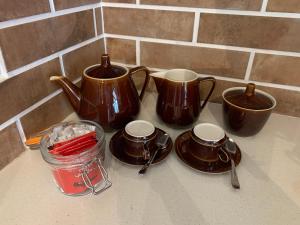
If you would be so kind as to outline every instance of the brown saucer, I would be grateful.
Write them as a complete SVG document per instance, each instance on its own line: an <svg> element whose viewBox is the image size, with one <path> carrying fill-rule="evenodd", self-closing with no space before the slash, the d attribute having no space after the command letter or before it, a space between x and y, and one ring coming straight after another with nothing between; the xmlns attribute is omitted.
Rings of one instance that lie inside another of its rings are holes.
<svg viewBox="0 0 300 225"><path fill-rule="evenodd" d="M132 165L143 165L148 161L143 159L143 157L134 157L126 153L123 148L125 147L124 142L123 129L114 134L110 141L109 147L110 151L112 154L114 156L119 160L124 163ZM155 158L152 164L155 164L160 162L167 157L170 152L172 151L173 143L170 137L167 143L167 147L159 152ZM158 131L158 136L165 134L166 132L158 128L156 128Z"/></svg>
<svg viewBox="0 0 300 225"><path fill-rule="evenodd" d="M190 131L187 131L178 136L175 142L175 150L177 155L184 163L193 168L199 171L207 173L211 173L215 174L227 172L231 170L231 165L230 160L226 163L219 160L215 162L209 162L203 161L198 158L196 158L188 151L191 150L190 145L191 138L190 133ZM236 166L240 163L241 159L241 152L238 146L237 147L237 151L235 155L231 155L234 161Z"/></svg>

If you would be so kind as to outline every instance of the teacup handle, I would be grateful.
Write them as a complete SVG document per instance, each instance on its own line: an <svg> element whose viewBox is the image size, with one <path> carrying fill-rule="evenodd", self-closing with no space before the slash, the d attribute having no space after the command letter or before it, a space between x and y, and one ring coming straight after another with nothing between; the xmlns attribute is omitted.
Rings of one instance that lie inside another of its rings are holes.
<svg viewBox="0 0 300 225"><path fill-rule="evenodd" d="M208 81L212 82L212 85L209 91L207 96L204 101L200 107L202 110L205 107L208 101L214 90L216 82L216 79L212 77L207 77L203 78L198 78L199 84L199 86L201 82L204 81Z"/></svg>
<svg viewBox="0 0 300 225"><path fill-rule="evenodd" d="M139 95L139 99L142 100L144 95L145 90L149 82L150 78L150 72L147 68L143 66L138 66L140 67L137 67L130 69L130 76L131 76L138 72L143 71L145 72L145 78L143 86L141 91Z"/></svg>

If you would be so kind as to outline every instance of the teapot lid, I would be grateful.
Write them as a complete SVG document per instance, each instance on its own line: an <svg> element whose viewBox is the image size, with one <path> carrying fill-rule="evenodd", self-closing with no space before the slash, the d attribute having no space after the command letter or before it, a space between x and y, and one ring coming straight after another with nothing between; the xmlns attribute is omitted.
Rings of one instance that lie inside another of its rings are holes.
<svg viewBox="0 0 300 225"><path fill-rule="evenodd" d="M272 100L267 96L257 91L255 91L256 85L253 83L248 83L245 90L241 89L229 91L225 96L226 100L230 102L230 103L243 108L255 110L261 110L271 108L274 104Z"/></svg>
<svg viewBox="0 0 300 225"><path fill-rule="evenodd" d="M120 66L115 65L111 65L110 60L110 58L108 54L102 54L101 59L101 65L99 66L94 67L89 70L86 71L86 74L89 76L94 78L107 79L119 77L125 74L126 74L127 70L124 68Z"/></svg>

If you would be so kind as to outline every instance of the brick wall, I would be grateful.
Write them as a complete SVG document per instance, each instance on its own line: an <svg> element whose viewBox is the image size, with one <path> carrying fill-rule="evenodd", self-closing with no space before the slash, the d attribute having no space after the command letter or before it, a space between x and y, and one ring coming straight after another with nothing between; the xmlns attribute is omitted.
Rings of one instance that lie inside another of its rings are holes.
<svg viewBox="0 0 300 225"><path fill-rule="evenodd" d="M219 102L222 91L226 88L234 86L243 86L250 81L256 83L258 87L272 94L279 101L275 112L300 117L300 0L161 0L103 0L104 29L107 40L107 49L115 61L131 64L141 64L149 67L153 70L163 70L173 68L185 68L193 70L205 76L214 76L218 81L216 90L210 101ZM120 57L119 51L127 57Z"/></svg>
<svg viewBox="0 0 300 225"><path fill-rule="evenodd" d="M102 25L101 7L100 0L24 0L20 1L14 0L0 0L0 48L2 52L0 59L0 99L0 170L24 150L22 142L26 137L62 120L73 111L58 85L49 81L49 76L62 74L72 79L75 83L79 81L82 71L87 66L99 62L101 54L105 52Z"/></svg>

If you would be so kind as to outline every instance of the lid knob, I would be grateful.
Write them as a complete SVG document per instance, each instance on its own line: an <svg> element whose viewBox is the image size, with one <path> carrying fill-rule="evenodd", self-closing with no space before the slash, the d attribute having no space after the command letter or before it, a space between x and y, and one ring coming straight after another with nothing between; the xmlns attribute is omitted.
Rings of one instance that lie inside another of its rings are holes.
<svg viewBox="0 0 300 225"><path fill-rule="evenodd" d="M101 57L101 67L108 68L111 66L110 62L110 58L108 54L103 54Z"/></svg>
<svg viewBox="0 0 300 225"><path fill-rule="evenodd" d="M107 79L116 78L126 74L126 70L124 67L111 64L110 62L110 58L108 54L102 54L101 59L101 64L100 66L96 65L91 69L86 72L88 76L95 78L102 79Z"/></svg>
<svg viewBox="0 0 300 225"><path fill-rule="evenodd" d="M256 85L253 83L248 83L244 94L249 97L256 95L255 94L255 89Z"/></svg>

